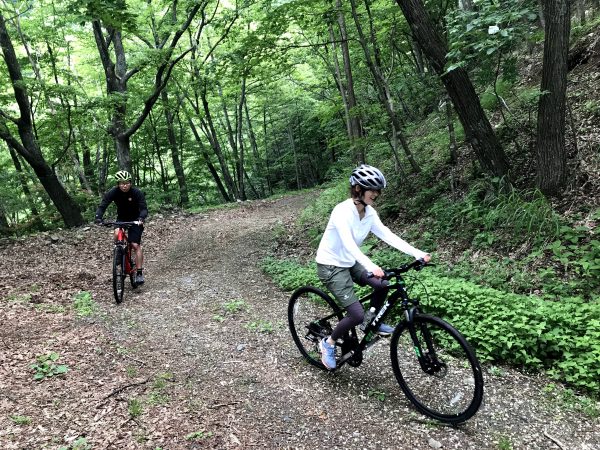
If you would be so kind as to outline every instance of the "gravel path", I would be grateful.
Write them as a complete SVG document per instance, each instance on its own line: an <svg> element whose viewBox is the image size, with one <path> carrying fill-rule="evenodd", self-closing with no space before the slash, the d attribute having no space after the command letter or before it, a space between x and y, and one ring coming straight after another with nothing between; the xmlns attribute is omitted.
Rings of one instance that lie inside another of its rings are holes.
<svg viewBox="0 0 600 450"><path fill-rule="evenodd" d="M79 442L91 448L245 448L434 449L600 449L600 420L584 414L582 401L541 377L526 375L505 367L485 367L485 404L471 421L455 429L428 420L413 410L396 384L389 362L389 346L384 339L373 348L360 368L347 367L332 376L304 363L287 330L286 311L289 294L272 285L259 269L260 261L274 249L274 232L287 229L309 198L306 194L276 200L255 202L198 215L152 218L145 234L147 284L137 291L126 290L124 303L116 306L111 299L106 230L88 229L62 234L56 247L72 249L82 234L97 244L90 267L72 275L71 291L79 285L89 286L99 308L91 318L76 318L72 312L41 313L26 302L2 301L0 305L4 327L2 334L0 385L4 397L0 397L0 440L2 448L57 448ZM58 349L71 369L67 375L37 383L32 381L26 363L47 349ZM1 248L4 264L17 256L21 245L6 245ZM70 254L55 249L55 264L61 264ZM12 415L31 417L31 424L17 424ZM27 334L17 323L27 317ZM42 305L49 289L41 288Z"/></svg>

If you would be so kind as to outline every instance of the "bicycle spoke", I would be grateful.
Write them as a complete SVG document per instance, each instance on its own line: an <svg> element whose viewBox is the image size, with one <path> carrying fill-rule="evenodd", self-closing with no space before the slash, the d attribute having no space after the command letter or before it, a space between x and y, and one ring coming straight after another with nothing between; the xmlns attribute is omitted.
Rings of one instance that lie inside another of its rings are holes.
<svg viewBox="0 0 600 450"><path fill-rule="evenodd" d="M321 362L321 358L319 348L319 341L324 337L329 336L341 317L341 311L336 315L337 307L334 307L333 301L327 297L320 290L313 288L304 288L295 292L290 300L288 311L288 318L290 330L293 338L302 355L312 364L320 368L325 369Z"/></svg>
<svg viewBox="0 0 600 450"><path fill-rule="evenodd" d="M452 328L439 319L423 315L415 317L414 337L405 326L392 340L392 363L396 377L404 392L420 411L439 420L454 423L465 421L477 411L483 394L483 381L480 368L472 351L464 339Z"/></svg>
<svg viewBox="0 0 600 450"><path fill-rule="evenodd" d="M113 254L113 290L116 303L121 303L123 298L124 291L125 273L125 263L123 251L119 246L115 246Z"/></svg>

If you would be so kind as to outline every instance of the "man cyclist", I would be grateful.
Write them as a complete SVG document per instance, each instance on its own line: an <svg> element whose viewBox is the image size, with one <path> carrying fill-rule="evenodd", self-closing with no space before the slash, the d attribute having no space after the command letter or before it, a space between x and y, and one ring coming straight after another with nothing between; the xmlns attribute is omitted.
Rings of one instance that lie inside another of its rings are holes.
<svg viewBox="0 0 600 450"><path fill-rule="evenodd" d="M132 186L132 175L127 171L121 170L114 175L117 185L105 193L103 198L95 214L95 223L102 223L104 213L111 202L115 203L117 207L117 221L138 221L143 224L137 225L132 225L128 233L128 239L132 246L136 256L136 264L137 268L136 281L138 285L144 284L143 267L143 252L141 243L141 239L144 227L143 223L148 214L145 197L141 190ZM115 240L118 231L115 228Z"/></svg>
<svg viewBox="0 0 600 450"><path fill-rule="evenodd" d="M415 258L428 262L432 256L415 248L400 238L382 223L376 211L372 206L382 189L386 187L386 181L380 170L366 164L354 169L350 177L350 198L335 206L319 245L316 256L317 272L320 279L333 294L338 304L347 309L347 314L337 325L330 336L320 341L321 361L329 369L336 369L335 342L353 327L362 323L365 315L363 307L354 291L354 281L364 286L368 284L376 290L371 302L371 306L380 309L387 295L387 281L382 280L384 273L382 269L374 263L360 250L360 246L370 232L391 246ZM382 323L376 332L381 335L389 335L394 331L393 327ZM369 271L374 277L368 277Z"/></svg>

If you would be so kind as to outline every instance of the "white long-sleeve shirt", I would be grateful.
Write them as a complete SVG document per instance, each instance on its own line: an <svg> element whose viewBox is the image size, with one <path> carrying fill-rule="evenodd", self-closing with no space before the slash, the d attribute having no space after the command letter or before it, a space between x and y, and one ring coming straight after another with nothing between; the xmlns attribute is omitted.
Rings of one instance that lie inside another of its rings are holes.
<svg viewBox="0 0 600 450"><path fill-rule="evenodd" d="M375 209L370 206L365 206L365 215L361 220L357 208L351 198L335 206L331 214L328 224L319 244L316 256L316 262L325 265L333 265L339 267L352 267L357 261L368 271L373 271L377 266L359 248L367 236L371 232L389 245L417 259L423 258L426 254L412 246L396 235L382 223Z"/></svg>

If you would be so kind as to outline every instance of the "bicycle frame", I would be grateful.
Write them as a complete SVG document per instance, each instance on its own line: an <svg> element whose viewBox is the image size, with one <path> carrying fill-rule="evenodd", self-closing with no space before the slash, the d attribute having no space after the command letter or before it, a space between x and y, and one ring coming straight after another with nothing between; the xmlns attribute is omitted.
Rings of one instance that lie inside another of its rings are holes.
<svg viewBox="0 0 600 450"><path fill-rule="evenodd" d="M321 355L324 350L321 341L331 336L336 324L343 320L345 309L340 307L328 294L312 286L302 286L293 293L288 306L288 320L293 339L305 359L311 364L323 370L334 372L346 364L355 367L362 365L364 352L383 337L376 331L394 307L398 307L401 317L391 336L390 347L391 362L395 377L406 396L421 413L440 421L453 424L461 423L467 420L477 412L483 398L483 378L480 365L474 352L464 337L452 325L440 318L423 312L418 298L411 298L407 285L402 275L412 269L419 270L426 265L421 261L414 262L385 272L385 279L391 282L387 287L389 296L375 312L375 316L364 327L364 337L359 341L358 330L364 326L350 328L335 344L340 354L332 370ZM371 292L358 301L364 304L378 294Z"/></svg>
<svg viewBox="0 0 600 450"><path fill-rule="evenodd" d="M135 268L131 266L132 246L128 240L126 228L119 227L117 233L117 237L114 245L122 248L125 256L125 260L124 271L127 274L131 274Z"/></svg>
<svg viewBox="0 0 600 450"><path fill-rule="evenodd" d="M375 333L380 323L382 323L394 306L400 302L402 308L405 316L404 321L409 327L410 332L415 348L416 353L423 370L431 370L427 362L422 359L423 352L421 346L420 341L417 337L412 326L415 314L420 311L418 299L411 299L408 294L404 280L399 274L394 274L397 281L389 285L387 288L390 292L384 303L375 316L365 329L363 339L359 341L357 345L342 355L335 370L337 370L347 362L353 358L362 358L362 353L378 341L381 337ZM359 300L363 305L373 297L374 291ZM358 341L356 328L352 328L350 331L352 339ZM321 319L328 320L339 314L339 311ZM431 339L427 339L428 348L431 344Z"/></svg>

